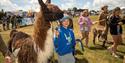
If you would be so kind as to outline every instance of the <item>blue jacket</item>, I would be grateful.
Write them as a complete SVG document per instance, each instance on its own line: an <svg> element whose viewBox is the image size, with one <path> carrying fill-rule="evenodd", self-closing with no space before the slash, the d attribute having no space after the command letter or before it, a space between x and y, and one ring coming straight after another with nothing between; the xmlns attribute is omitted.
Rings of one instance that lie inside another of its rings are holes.
<svg viewBox="0 0 125 63"><path fill-rule="evenodd" d="M59 28L58 26L59 36L57 37L54 36L54 44L56 52L61 56L66 55L64 54L72 53L75 49L74 50L75 43L75 39L73 31L69 28L67 28L67 29L62 26L60 26ZM70 40L68 40L68 37L70 37Z"/></svg>

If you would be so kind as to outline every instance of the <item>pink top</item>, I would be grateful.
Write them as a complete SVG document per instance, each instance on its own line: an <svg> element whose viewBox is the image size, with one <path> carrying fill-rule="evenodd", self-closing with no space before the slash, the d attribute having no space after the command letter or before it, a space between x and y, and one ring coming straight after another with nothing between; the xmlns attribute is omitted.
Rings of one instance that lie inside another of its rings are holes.
<svg viewBox="0 0 125 63"><path fill-rule="evenodd" d="M84 26L85 27L85 31L90 31L90 30L92 23L91 19L89 17L85 17L81 16L80 17L78 21L80 28L81 32L82 31L84 30ZM85 23L87 25L83 26L84 23ZM84 21L85 21L86 22L84 22Z"/></svg>

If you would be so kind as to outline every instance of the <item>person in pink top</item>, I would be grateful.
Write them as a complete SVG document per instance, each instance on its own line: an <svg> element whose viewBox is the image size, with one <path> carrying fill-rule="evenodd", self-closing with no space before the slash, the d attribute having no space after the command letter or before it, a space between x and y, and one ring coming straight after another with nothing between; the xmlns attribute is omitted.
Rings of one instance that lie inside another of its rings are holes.
<svg viewBox="0 0 125 63"><path fill-rule="evenodd" d="M89 19L89 14L88 10L84 10L81 14L80 18L79 18L78 22L80 29L81 34L82 36L81 40L85 39L86 45L86 47L88 47L89 33L91 30L92 22L90 18Z"/></svg>

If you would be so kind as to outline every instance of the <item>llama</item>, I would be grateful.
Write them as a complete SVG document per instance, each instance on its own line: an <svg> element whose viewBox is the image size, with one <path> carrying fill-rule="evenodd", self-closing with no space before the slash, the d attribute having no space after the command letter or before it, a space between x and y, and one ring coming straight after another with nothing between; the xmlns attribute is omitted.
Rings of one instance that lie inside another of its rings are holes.
<svg viewBox="0 0 125 63"><path fill-rule="evenodd" d="M32 37L29 35L23 32L15 30L12 30L10 34L9 46L8 46L10 51L13 53L16 58L16 62L19 63L47 63L48 60L51 56L52 55L54 46L53 47L53 42L52 38L53 38L52 34L52 30L50 22L54 21L58 21L57 20L62 18L63 16L63 12L55 5L49 3L52 1L48 0L47 1L45 4L42 0L38 0L38 1L40 5L40 12L36 14L34 26L33 37Z"/></svg>

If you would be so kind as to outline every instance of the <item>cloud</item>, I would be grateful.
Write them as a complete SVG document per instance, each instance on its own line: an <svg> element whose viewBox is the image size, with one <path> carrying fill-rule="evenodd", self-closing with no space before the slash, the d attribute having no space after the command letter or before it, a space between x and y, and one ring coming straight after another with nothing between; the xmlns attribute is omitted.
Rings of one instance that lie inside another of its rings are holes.
<svg viewBox="0 0 125 63"><path fill-rule="evenodd" d="M38 0L32 0L29 2L33 4L36 3L38 4ZM46 0L43 0L43 2L46 2Z"/></svg>
<svg viewBox="0 0 125 63"><path fill-rule="evenodd" d="M5 9L7 11L20 10L24 10L25 11L31 9L37 11L39 11L39 5L37 0L30 0L32 1L28 0L23 0L25 1L19 0L2 0L4 1L0 1L0 9ZM55 0L57 1L53 1L51 2L57 5L62 9L66 9L76 7L78 7L79 4L77 4L77 0ZM43 0L44 2L47 0ZM60 6L60 4L61 4L61 5Z"/></svg>
<svg viewBox="0 0 125 63"><path fill-rule="evenodd" d="M124 5L125 0L52 0L52 3L57 5L62 9L66 9L75 7L80 8L87 8L91 10L94 9L95 10L99 10L101 6L106 5L108 5L110 9L112 9L118 6L122 8L125 8L125 3ZM39 7L38 0L3 0L1 1L0 2L0 9L4 9L8 11L19 10L26 10L24 11L31 9L37 11L39 11ZM43 0L44 2L47 0Z"/></svg>
<svg viewBox="0 0 125 63"><path fill-rule="evenodd" d="M31 0L30 3L32 6L32 10L36 11L36 12L40 11L40 7L38 3L38 0ZM46 1L47 0L43 0L44 4Z"/></svg>
<svg viewBox="0 0 125 63"><path fill-rule="evenodd" d="M108 5L110 10L111 9L112 9L116 7L125 7L125 0L94 0L93 3L93 7L91 8L96 9L98 9L99 10L101 6L106 5Z"/></svg>
<svg viewBox="0 0 125 63"><path fill-rule="evenodd" d="M61 9L66 9L70 8L77 7L77 0L62 0L61 2L64 4L61 4Z"/></svg>
<svg viewBox="0 0 125 63"><path fill-rule="evenodd" d="M9 11L9 10L13 11L14 10L21 9L21 7L17 6L19 5L14 4L9 0L3 0L1 1L0 2L0 9L4 9L5 11Z"/></svg>
<svg viewBox="0 0 125 63"><path fill-rule="evenodd" d="M30 1L24 1L24 2L21 0L18 1L14 0L16 1L12 0L2 0L4 1L0 1L0 9L4 9L6 11L13 11L22 10L26 11L32 8L32 5L28 2Z"/></svg>
<svg viewBox="0 0 125 63"><path fill-rule="evenodd" d="M90 2L87 2L83 7L83 9L90 9L91 7L91 6Z"/></svg>

